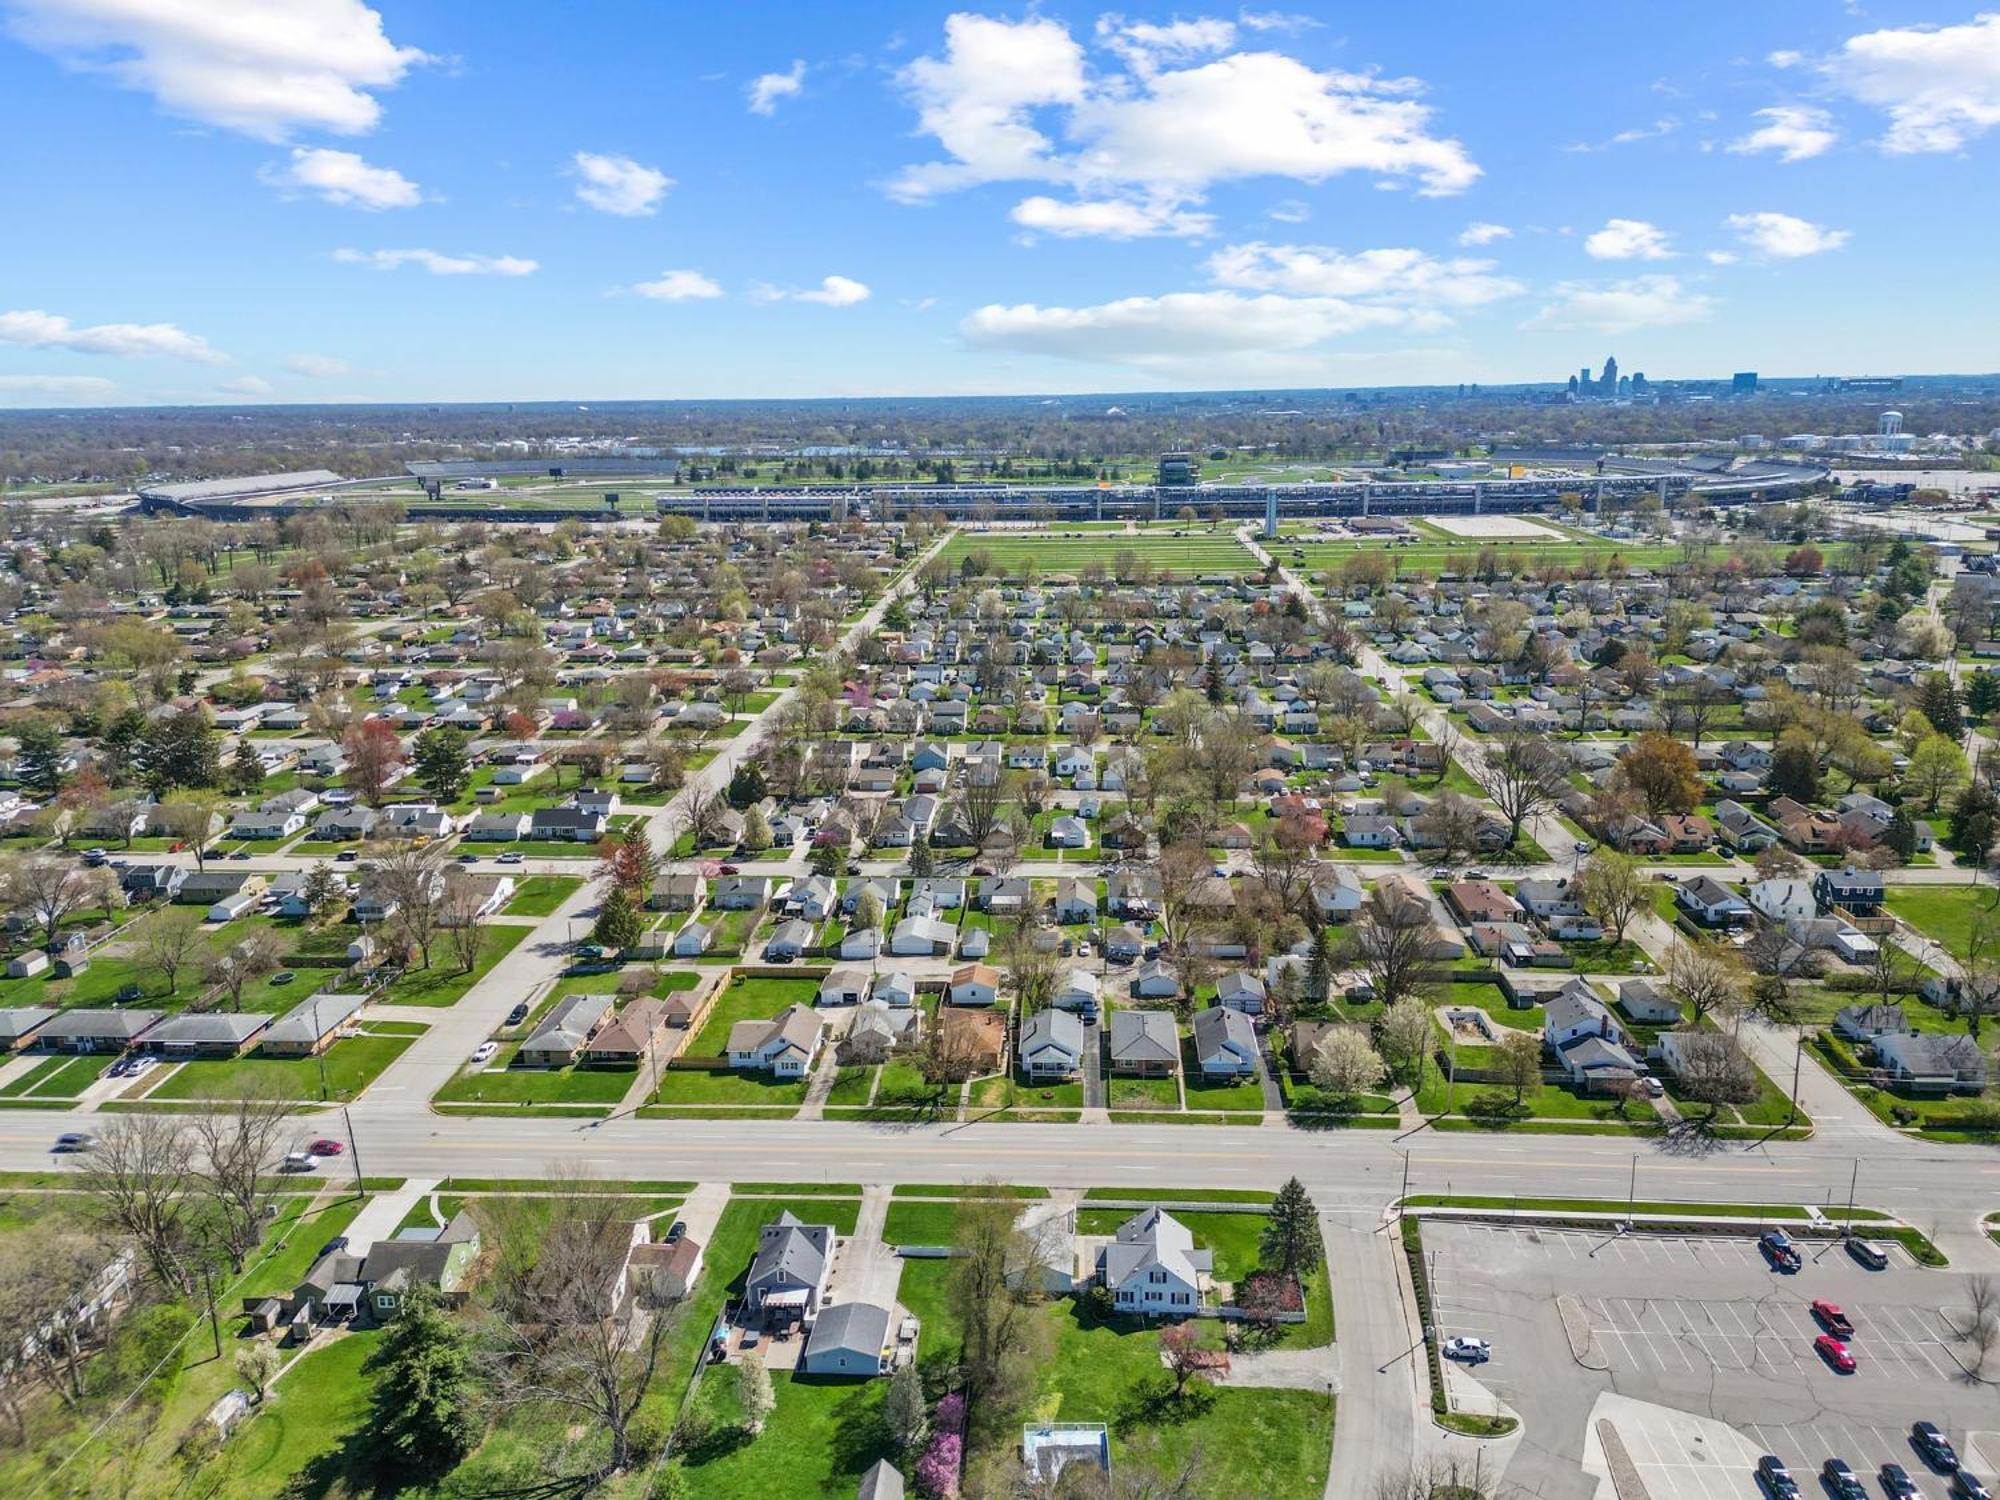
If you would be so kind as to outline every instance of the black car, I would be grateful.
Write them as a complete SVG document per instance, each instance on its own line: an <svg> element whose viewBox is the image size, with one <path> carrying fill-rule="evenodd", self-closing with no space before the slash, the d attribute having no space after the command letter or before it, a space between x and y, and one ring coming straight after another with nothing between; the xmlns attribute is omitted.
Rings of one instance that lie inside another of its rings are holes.
<svg viewBox="0 0 2000 1500"><path fill-rule="evenodd" d="M332 1238L320 1248L319 1257L323 1257L334 1252L346 1250L349 1243L348 1236L340 1235Z"/></svg>
<svg viewBox="0 0 2000 1500"><path fill-rule="evenodd" d="M1912 1445L1923 1459L1939 1472L1950 1473L1957 1471L1960 1462L1955 1450L1938 1427L1929 1421L1919 1421L1913 1424L1910 1436Z"/></svg>
<svg viewBox="0 0 2000 1500"><path fill-rule="evenodd" d="M346 849L338 852L335 857L337 862L353 862L358 859L358 852L351 849Z"/></svg>
<svg viewBox="0 0 2000 1500"><path fill-rule="evenodd" d="M1950 1487L1950 1491L1955 1500L1991 1500L1990 1493L1980 1480L1962 1467L1954 1471Z"/></svg>
<svg viewBox="0 0 2000 1500"><path fill-rule="evenodd" d="M1760 1485L1773 1500L1798 1500L1799 1491L1795 1480L1782 1460L1774 1455L1767 1454L1759 1458L1756 1468L1756 1476Z"/></svg>
<svg viewBox="0 0 2000 1500"><path fill-rule="evenodd" d="M1829 1457L1822 1467L1822 1478L1828 1490L1839 1500L1865 1500L1866 1494L1865 1488L1845 1461L1837 1457Z"/></svg>
<svg viewBox="0 0 2000 1500"><path fill-rule="evenodd" d="M129 1003L144 998L144 989L136 983L129 983L120 987L114 997L114 1003L119 1004Z"/></svg>
<svg viewBox="0 0 2000 1500"><path fill-rule="evenodd" d="M1904 1466L1893 1461L1882 1465L1878 1473L1878 1481L1889 1500L1917 1500L1919 1491Z"/></svg>
<svg viewBox="0 0 2000 1500"><path fill-rule="evenodd" d="M685 1236L687 1227L684 1221L676 1220L669 1229L664 1239L664 1243L671 1245L676 1244Z"/></svg>
<svg viewBox="0 0 2000 1500"><path fill-rule="evenodd" d="M520 1024L527 1016L530 1007L525 1001L517 1004L509 1011L506 1024L511 1026Z"/></svg>

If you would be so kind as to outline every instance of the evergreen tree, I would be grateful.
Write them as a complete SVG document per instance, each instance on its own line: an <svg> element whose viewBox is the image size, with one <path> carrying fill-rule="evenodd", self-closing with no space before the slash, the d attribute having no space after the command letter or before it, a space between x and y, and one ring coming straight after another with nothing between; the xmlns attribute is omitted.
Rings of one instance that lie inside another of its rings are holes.
<svg viewBox="0 0 2000 1500"><path fill-rule="evenodd" d="M436 801L443 803L454 802L463 795L470 783L471 769L464 736L456 729L445 725L419 733L414 742L414 770Z"/></svg>
<svg viewBox="0 0 2000 1500"><path fill-rule="evenodd" d="M450 1471L473 1447L479 1435L472 1353L466 1335L430 1287L416 1282L406 1292L397 1315L389 1324L364 1367L372 1376L370 1444L381 1466L393 1475L427 1479Z"/></svg>
<svg viewBox="0 0 2000 1500"><path fill-rule="evenodd" d="M19 749L19 779L25 788L45 796L53 795L60 787L62 778L60 764L62 752L61 733L52 721L38 717L25 720L16 731Z"/></svg>
<svg viewBox="0 0 2000 1500"><path fill-rule="evenodd" d="M1768 786L1773 795L1789 796L1809 806L1818 800L1820 787L1820 775L1816 758L1808 746L1796 743L1784 743L1775 750L1768 778Z"/></svg>
<svg viewBox="0 0 2000 1500"><path fill-rule="evenodd" d="M808 856L808 865L813 872L831 878L840 874L845 862L845 852L838 844L829 842L815 845Z"/></svg>
<svg viewBox="0 0 2000 1500"><path fill-rule="evenodd" d="M766 779L760 766L755 761L745 760L736 769L729 782L727 795L732 806L741 809L763 800L768 794Z"/></svg>
<svg viewBox="0 0 2000 1500"><path fill-rule="evenodd" d="M1328 929L1322 926L1314 936L1306 973L1305 1003L1317 1006L1329 1003L1334 971L1333 940Z"/></svg>
<svg viewBox="0 0 2000 1500"><path fill-rule="evenodd" d="M144 783L157 798L178 787L214 788L222 784L219 737L202 708L196 707L163 715L149 722L138 745Z"/></svg>
<svg viewBox="0 0 2000 1500"><path fill-rule="evenodd" d="M1262 1238L1261 1255L1263 1263L1294 1275L1302 1275L1320 1265L1324 1254L1315 1205L1298 1178L1292 1177L1282 1186L1272 1204Z"/></svg>
<svg viewBox="0 0 2000 1500"><path fill-rule="evenodd" d="M913 878L922 879L930 878L935 870L935 854L927 836L919 830L913 837L907 863L908 872Z"/></svg>
<svg viewBox="0 0 2000 1500"><path fill-rule="evenodd" d="M2000 799L1985 781L1976 780L1958 795L1949 813L1949 830L1951 843L1965 856L1982 866L2000 831Z"/></svg>
<svg viewBox="0 0 2000 1500"><path fill-rule="evenodd" d="M1915 856L1917 845L1917 835L1914 821L1906 810L1899 807L1893 814L1889 823L1882 834L1881 843L1896 854L1903 863L1907 864Z"/></svg>
<svg viewBox="0 0 2000 1500"><path fill-rule="evenodd" d="M1964 724L1960 701L1956 685L1944 673L1932 673L1925 678L1920 690L1917 706L1938 732L1955 741L1963 738Z"/></svg>
<svg viewBox="0 0 2000 1500"><path fill-rule="evenodd" d="M2000 676L1982 667L1970 675L1964 686L1964 707L1976 720L1985 721L2000 711Z"/></svg>
<svg viewBox="0 0 2000 1500"><path fill-rule="evenodd" d="M609 949L622 950L637 944L643 933L643 925L639 911L630 892L623 885L615 885L603 900L593 931L593 940Z"/></svg>
<svg viewBox="0 0 2000 1500"><path fill-rule="evenodd" d="M227 779L231 793L241 796L252 796L262 788L266 779L266 773L257 749L251 740L246 737L239 744L231 760Z"/></svg>
<svg viewBox="0 0 2000 1500"><path fill-rule="evenodd" d="M634 823L627 826L620 835L621 856L619 864L623 878L622 883L637 903L643 905L661 874L661 863L643 823Z"/></svg>

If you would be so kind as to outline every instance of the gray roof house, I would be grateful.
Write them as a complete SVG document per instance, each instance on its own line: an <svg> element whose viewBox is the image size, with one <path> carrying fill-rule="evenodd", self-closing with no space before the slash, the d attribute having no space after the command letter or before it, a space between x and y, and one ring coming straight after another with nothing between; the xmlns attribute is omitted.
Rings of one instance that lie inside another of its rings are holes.
<svg viewBox="0 0 2000 1500"><path fill-rule="evenodd" d="M259 1051L273 1055L307 1056L316 1053L329 1044L335 1033L366 1005L369 997L364 993L321 992L310 996L271 1023L258 1039Z"/></svg>
<svg viewBox="0 0 2000 1500"><path fill-rule="evenodd" d="M517 1061L526 1066L560 1067L574 1062L582 1050L611 1015L615 1002L615 995L577 995L565 996L546 1014L517 1052Z"/></svg>
<svg viewBox="0 0 2000 1500"><path fill-rule="evenodd" d="M46 1022L58 1014L57 1009L46 1007L0 1007L0 1051L6 1051L25 1044L27 1038Z"/></svg>
<svg viewBox="0 0 2000 1500"><path fill-rule="evenodd" d="M906 1488L903 1476L897 1468L885 1460L878 1460L863 1474L855 1500L905 1500Z"/></svg>
<svg viewBox="0 0 2000 1500"><path fill-rule="evenodd" d="M245 1052L272 1019L265 1014L212 1011L201 1013L184 1013L170 1017L148 1031L143 1039L147 1048L164 1053L187 1056L235 1056Z"/></svg>
<svg viewBox="0 0 2000 1500"><path fill-rule="evenodd" d="M798 1367L806 1374L872 1377L887 1372L893 1352L890 1309L869 1302L844 1302L823 1309L814 1323Z"/></svg>
<svg viewBox="0 0 2000 1500"><path fill-rule="evenodd" d="M1099 1250L1096 1263L1097 1278L1112 1293L1114 1304L1121 1311L1187 1315L1201 1306L1205 1285L1213 1268L1212 1251L1196 1248L1190 1231L1168 1212L1154 1206L1121 1223L1114 1239Z"/></svg>
<svg viewBox="0 0 2000 1500"><path fill-rule="evenodd" d="M1019 1053L1024 1071L1033 1079L1067 1079L1075 1076L1081 1067L1086 1039L1084 1024L1076 1013L1064 1010L1046 1009L1035 1014L1021 1030Z"/></svg>
<svg viewBox="0 0 2000 1500"><path fill-rule="evenodd" d="M71 1009L60 1013L42 1024L33 1034L28 1045L42 1051L89 1052L125 1049L162 1020L165 1013L159 1010L103 1009Z"/></svg>
<svg viewBox="0 0 2000 1500"><path fill-rule="evenodd" d="M1110 1067L1113 1072L1144 1076L1171 1076L1178 1068L1179 1054L1178 1034L1173 1015L1166 1011L1119 1009L1111 1014L1109 1029Z"/></svg>
<svg viewBox="0 0 2000 1500"><path fill-rule="evenodd" d="M836 1232L830 1225L807 1225L786 1210L761 1230L758 1247L745 1281L744 1304L753 1311L780 1311L810 1322L817 1313L829 1272L836 1241Z"/></svg>
<svg viewBox="0 0 2000 1500"><path fill-rule="evenodd" d="M1233 1076L1248 1077L1255 1074L1258 1049L1254 1026L1243 1012L1215 1006L1196 1013L1192 1021L1195 1059L1203 1074L1209 1077Z"/></svg>

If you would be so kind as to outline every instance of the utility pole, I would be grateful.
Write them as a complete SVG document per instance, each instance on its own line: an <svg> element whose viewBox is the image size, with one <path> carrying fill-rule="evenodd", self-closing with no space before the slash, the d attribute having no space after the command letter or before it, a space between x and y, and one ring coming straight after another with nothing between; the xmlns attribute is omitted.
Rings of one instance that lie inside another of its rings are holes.
<svg viewBox="0 0 2000 1500"><path fill-rule="evenodd" d="M210 1324L215 1358L220 1359L222 1350L217 1312L214 1296L212 1268L204 1258L202 1266L202 1279L208 1320Z"/></svg>
<svg viewBox="0 0 2000 1500"><path fill-rule="evenodd" d="M324 1034L319 1027L319 1008L317 996L315 995L311 1012L315 1039L315 1055L317 1060L322 1102L328 1098L328 1085L326 1071L325 1052L328 1045Z"/></svg>
<svg viewBox="0 0 2000 1500"><path fill-rule="evenodd" d="M1852 1166L1848 1199L1845 1232L1845 1237L1852 1238L1856 1190L1858 1183L1859 1158L1856 1157Z"/></svg>
<svg viewBox="0 0 2000 1500"><path fill-rule="evenodd" d="M1795 1123L1798 1115L1798 1099L1801 1077L1804 1028L1801 1024L1795 1035L1795 1050L1794 1069L1787 1125Z"/></svg>
<svg viewBox="0 0 2000 1500"><path fill-rule="evenodd" d="M365 1201L366 1195L365 1181L359 1157L358 1142L351 1121L348 1106L343 1102L342 1109L343 1122L348 1139L350 1156L353 1166L357 1196Z"/></svg>
<svg viewBox="0 0 2000 1500"><path fill-rule="evenodd" d="M1628 1211L1627 1222L1629 1227L1635 1215L1636 1209L1636 1175L1639 1156L1635 1153L1632 1157L1631 1164L1630 1182L1628 1190Z"/></svg>

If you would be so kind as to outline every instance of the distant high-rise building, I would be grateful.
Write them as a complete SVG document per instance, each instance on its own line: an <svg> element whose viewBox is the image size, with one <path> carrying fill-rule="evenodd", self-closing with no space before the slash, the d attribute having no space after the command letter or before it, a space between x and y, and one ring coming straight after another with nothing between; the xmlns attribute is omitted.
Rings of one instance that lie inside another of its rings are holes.
<svg viewBox="0 0 2000 1500"><path fill-rule="evenodd" d="M1648 393L1650 385L1646 375L1642 372L1635 372L1631 377L1630 389L1633 396L1642 396Z"/></svg>
<svg viewBox="0 0 2000 1500"><path fill-rule="evenodd" d="M1578 378L1580 393L1588 396L1592 392L1594 385L1594 380L1589 366L1580 367Z"/></svg>
<svg viewBox="0 0 2000 1500"><path fill-rule="evenodd" d="M1607 356L1600 380L1601 393L1607 396L1614 394L1618 388L1618 366L1615 357Z"/></svg>
<svg viewBox="0 0 2000 1500"><path fill-rule="evenodd" d="M1579 376L1571 375L1568 380L1567 385L1568 394L1573 399L1577 398L1580 393Z"/></svg>
<svg viewBox="0 0 2000 1500"><path fill-rule="evenodd" d="M1734 372L1730 388L1733 395L1741 396L1755 394L1758 388L1759 374L1754 371Z"/></svg>

